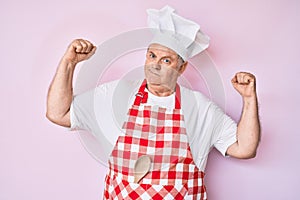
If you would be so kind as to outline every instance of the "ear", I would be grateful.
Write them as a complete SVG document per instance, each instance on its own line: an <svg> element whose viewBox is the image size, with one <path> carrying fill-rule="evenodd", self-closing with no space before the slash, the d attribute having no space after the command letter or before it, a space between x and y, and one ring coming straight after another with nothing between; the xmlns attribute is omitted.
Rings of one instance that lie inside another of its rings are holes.
<svg viewBox="0 0 300 200"><path fill-rule="evenodd" d="M188 64L188 63L186 60L180 67L178 71L180 75L184 72Z"/></svg>

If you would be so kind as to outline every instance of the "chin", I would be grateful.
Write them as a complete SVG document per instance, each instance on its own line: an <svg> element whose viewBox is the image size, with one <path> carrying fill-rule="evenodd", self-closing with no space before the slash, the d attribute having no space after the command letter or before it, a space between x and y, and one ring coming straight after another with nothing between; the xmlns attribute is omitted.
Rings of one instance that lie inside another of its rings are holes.
<svg viewBox="0 0 300 200"><path fill-rule="evenodd" d="M147 83L154 85L160 85L161 83L161 82L160 78L154 77L146 77Z"/></svg>

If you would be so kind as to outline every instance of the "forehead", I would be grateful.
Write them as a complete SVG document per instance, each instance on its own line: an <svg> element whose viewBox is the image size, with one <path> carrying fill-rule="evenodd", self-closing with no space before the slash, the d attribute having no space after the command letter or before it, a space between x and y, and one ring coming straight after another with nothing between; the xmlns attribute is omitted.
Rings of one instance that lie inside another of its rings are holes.
<svg viewBox="0 0 300 200"><path fill-rule="evenodd" d="M171 57L176 56L177 58L177 53L169 48L159 44L153 43L155 44L150 44L148 48L148 51L150 51L157 54L164 54L166 56L173 56Z"/></svg>

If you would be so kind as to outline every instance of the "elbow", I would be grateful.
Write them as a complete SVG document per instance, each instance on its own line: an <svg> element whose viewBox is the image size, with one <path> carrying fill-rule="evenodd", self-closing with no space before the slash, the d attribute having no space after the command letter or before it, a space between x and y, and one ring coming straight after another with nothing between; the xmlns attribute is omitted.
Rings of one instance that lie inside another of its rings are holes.
<svg viewBox="0 0 300 200"><path fill-rule="evenodd" d="M50 121L56 124L59 122L59 117L58 119L57 115L54 114L48 111L46 113L46 118Z"/></svg>
<svg viewBox="0 0 300 200"><path fill-rule="evenodd" d="M252 159L256 157L256 152L254 152L250 154L248 154L243 158L246 159Z"/></svg>
<svg viewBox="0 0 300 200"><path fill-rule="evenodd" d="M249 151L240 153L240 154L239 158L242 159L252 159L256 157L256 152L257 154L256 150L252 150L254 151Z"/></svg>
<svg viewBox="0 0 300 200"><path fill-rule="evenodd" d="M58 125L66 127L70 127L71 126L70 122L71 121L64 118L66 118L65 116L61 116L56 114L52 112L47 111L46 114L46 118L53 123Z"/></svg>

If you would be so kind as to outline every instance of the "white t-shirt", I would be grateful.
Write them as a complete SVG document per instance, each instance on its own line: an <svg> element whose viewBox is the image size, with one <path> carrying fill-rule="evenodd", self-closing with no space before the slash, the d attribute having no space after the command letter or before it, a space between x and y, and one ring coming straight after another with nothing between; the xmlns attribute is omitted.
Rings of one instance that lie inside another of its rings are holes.
<svg viewBox="0 0 300 200"><path fill-rule="evenodd" d="M123 123L127 118L127 112L134 102L135 96L141 84L141 81L122 81L109 82L99 86L94 89L74 97L70 111L71 125L71 129L83 129L88 130L100 141L101 145L105 146L102 153L108 157L119 135L123 133L122 127ZM187 134L194 161L200 170L204 171L206 164L208 155L211 149L215 147L225 156L228 147L236 141L236 133L237 127L236 123L217 106L203 95L199 92L188 89L184 87L180 86L181 94L181 107L184 117ZM175 93L166 97L157 97L148 91L148 100L146 104L151 105L158 105L162 107L171 108L175 108Z"/></svg>

